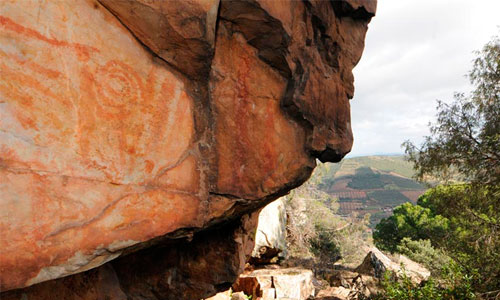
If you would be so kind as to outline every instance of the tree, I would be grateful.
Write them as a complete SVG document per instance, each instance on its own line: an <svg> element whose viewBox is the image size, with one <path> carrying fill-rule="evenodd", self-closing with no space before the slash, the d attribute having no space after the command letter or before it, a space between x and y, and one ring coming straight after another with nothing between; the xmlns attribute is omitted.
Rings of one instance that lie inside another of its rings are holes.
<svg viewBox="0 0 500 300"><path fill-rule="evenodd" d="M418 205L414 205L410 203L404 203L393 210L393 215L388 218L382 220L376 227L373 236L376 246L383 250L395 252L403 239L408 238L415 240L421 240L429 239L439 241L445 238L448 232L449 220L441 215L435 215L430 209Z"/></svg>
<svg viewBox="0 0 500 300"><path fill-rule="evenodd" d="M467 75L475 89L470 95L456 93L454 102L450 104L438 101L437 112L437 123L430 126L431 136L426 137L423 145L419 148L407 140L403 145L411 161L415 163L418 178L423 179L427 176L432 176L441 180L449 180L451 175L458 173L464 181L483 184L500 184L500 39L496 37L477 53L478 57L474 61L473 70Z"/></svg>
<svg viewBox="0 0 500 300"><path fill-rule="evenodd" d="M426 137L420 148L407 140L403 145L410 160L414 163L418 179L423 180L431 178L445 184L431 190L419 199L418 206L429 209L433 214L450 220L446 240L430 237L433 246L439 245L474 278L477 291L500 293L500 135L500 39L496 37L478 52L471 71L468 76L474 88L470 94L456 93L451 104L438 102L436 123L430 126L431 135ZM451 180L460 184L450 184Z"/></svg>
<svg viewBox="0 0 500 300"><path fill-rule="evenodd" d="M409 258L414 261L422 264L430 270L432 275L436 276L440 276L443 272L443 266L449 266L452 262L451 258L441 249L437 249L431 245L431 241L427 239L425 240L413 240L409 238L404 238L400 243L397 248L397 252L401 253Z"/></svg>
<svg viewBox="0 0 500 300"><path fill-rule="evenodd" d="M428 240L433 249L440 250L445 255L453 259L453 263L458 264L463 271L470 277L474 287L478 291L498 291L500 287L500 240L498 224L500 217L500 212L497 207L491 205L492 200L497 202L498 196L491 195L485 190L475 189L476 193L471 193L470 184L455 184L451 185L441 185L429 190L420 197L416 205L406 203L396 208L392 216L381 221L377 226L373 235L375 243L381 249L408 255L417 261L423 263L437 274L435 259L430 257L429 252L430 247L424 246L422 240ZM431 261L420 259L426 255ZM421 250L428 247L426 251Z"/></svg>
<svg viewBox="0 0 500 300"><path fill-rule="evenodd" d="M498 207L500 196L498 188L490 185L452 184L454 185L442 185L429 190L419 198L418 205L425 207L449 220L447 239L431 239L434 245L446 250L448 254L470 274L474 275L475 286L479 289L486 290L500 290L500 211Z"/></svg>

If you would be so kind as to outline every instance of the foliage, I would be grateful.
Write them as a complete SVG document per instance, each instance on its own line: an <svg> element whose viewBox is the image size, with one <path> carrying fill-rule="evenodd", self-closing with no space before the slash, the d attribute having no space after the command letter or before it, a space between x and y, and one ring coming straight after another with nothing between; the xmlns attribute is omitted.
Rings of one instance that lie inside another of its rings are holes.
<svg viewBox="0 0 500 300"><path fill-rule="evenodd" d="M315 234L309 241L309 248L313 255L321 261L324 262L332 263L340 259L340 250L337 243L335 230L339 225L341 221L327 205L331 205L332 199L327 199L330 201L311 201L308 206L308 213L314 226Z"/></svg>
<svg viewBox="0 0 500 300"><path fill-rule="evenodd" d="M433 250L444 253L462 266L472 278L475 287L479 291L494 290L500 288L500 241L498 231L500 212L494 203L498 198L498 188L495 196L491 196L492 190L487 186L477 187L471 191L472 186L468 184L456 184L437 187L429 190L419 198L417 205L406 203L396 208L392 216L381 221L376 227L374 234L374 242L379 248L393 252L400 252L427 266L436 274L439 266L437 259L443 256Z"/></svg>
<svg viewBox="0 0 500 300"><path fill-rule="evenodd" d="M446 266L452 263L451 258L446 254L444 250L435 248L431 245L431 241L427 239L425 240L413 240L407 237L404 237L397 246L397 252L398 252L406 256L412 260L419 263L423 265L430 270L432 275L440 277L443 271L443 266Z"/></svg>
<svg viewBox="0 0 500 300"><path fill-rule="evenodd" d="M405 272L397 279L388 272L385 273L382 283L383 292L375 297L375 299L384 300L427 300L431 299L436 300L472 300L477 299L472 287L470 279L467 275L465 275L458 270L451 275L455 283L447 287L441 285L431 279L428 281L424 282L420 285L416 285Z"/></svg>
<svg viewBox="0 0 500 300"><path fill-rule="evenodd" d="M336 230L336 240L340 247L340 252L341 256L340 263L345 266L355 267L362 261L369 249L374 245L368 228L370 218L370 214L366 214L363 218L358 218L358 216L354 215L346 219L347 224L343 226L341 230Z"/></svg>
<svg viewBox="0 0 500 300"><path fill-rule="evenodd" d="M317 235L309 241L310 243L310 248L315 257L317 257L320 261L325 262L335 262L341 258L340 253L340 249L336 242L334 232L326 230L321 227L317 227Z"/></svg>
<svg viewBox="0 0 500 300"><path fill-rule="evenodd" d="M468 77L476 89L468 96L460 93L455 94L455 101L450 104L438 101L437 114L437 123L430 126L431 136L426 136L424 144L418 148L408 140L403 144L410 159L415 165L417 176L421 179L430 176L443 180L449 180L453 174L457 173L465 180L472 183L485 184L500 184L500 178L500 42L500 38L496 37L485 46L482 51L477 53L478 57L474 62L473 68Z"/></svg>
<svg viewBox="0 0 500 300"><path fill-rule="evenodd" d="M321 178L328 176L331 165L321 164L314 172L310 180L302 186L292 191L286 198L286 207L288 219L287 230L287 240L290 256L297 258L313 258L322 264L332 264L341 258L343 263L359 263L365 253L363 247L369 237L367 233L367 218L361 220L355 217L346 219L334 214L338 209L337 199L320 190L319 185Z"/></svg>
<svg viewBox="0 0 500 300"><path fill-rule="evenodd" d="M446 186L441 186L431 190L419 199L419 204L432 210L436 213L448 218L450 222L448 238L437 243L444 249L459 263L467 269L469 273L475 275L476 285L481 290L500 289L500 212L499 208L500 191L499 186L462 184Z"/></svg>
<svg viewBox="0 0 500 300"><path fill-rule="evenodd" d="M382 211L378 211L370 215L370 221L369 225L372 230L374 230L377 224L378 224L385 218L390 214L390 212Z"/></svg>
<svg viewBox="0 0 500 300"><path fill-rule="evenodd" d="M419 148L409 141L403 143L410 162L414 162L417 178L421 180L438 180L444 184L430 190L420 198L416 206L408 206L395 212L393 216L380 222L374 235L375 242L392 251L424 251L426 244L419 248L415 243L421 239L429 239L432 247L444 251L461 270L476 293L483 294L500 295L500 209L500 128L500 39L496 37L477 54L472 70L468 75L474 89L470 94L456 93L452 103L438 102L436 123L430 126L431 135L426 137L424 142Z"/></svg>
<svg viewBox="0 0 500 300"><path fill-rule="evenodd" d="M322 232L321 237L319 232L342 226L342 219L334 214L338 208L335 198L317 188L320 176L328 172L327 166L321 165L315 171L311 179L302 186L294 190L285 198L286 202L286 209L288 218L287 231L287 245L291 256L300 257L313 257L320 254L319 248L330 249L334 251L331 261L338 257L338 252L335 252L335 247L326 245L332 244L331 237ZM313 242L315 247L310 243ZM323 250L323 256L325 255Z"/></svg>
<svg viewBox="0 0 500 300"><path fill-rule="evenodd" d="M439 215L435 215L430 209L408 203L404 203L393 210L393 215L388 218L384 219L377 225L373 234L374 241L376 246L383 250L395 252L401 241L405 238L409 238L413 240L426 239L443 239L447 235L449 224L449 220Z"/></svg>

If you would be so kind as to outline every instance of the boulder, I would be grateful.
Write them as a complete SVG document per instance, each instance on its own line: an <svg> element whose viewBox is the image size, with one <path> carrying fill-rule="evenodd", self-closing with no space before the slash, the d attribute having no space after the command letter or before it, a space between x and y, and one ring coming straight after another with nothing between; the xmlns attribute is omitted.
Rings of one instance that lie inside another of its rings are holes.
<svg viewBox="0 0 500 300"><path fill-rule="evenodd" d="M350 300L350 298L349 297L352 291L350 289L340 286L338 287L330 287L326 289L319 291L315 299L320 300Z"/></svg>
<svg viewBox="0 0 500 300"><path fill-rule="evenodd" d="M231 290L229 290L222 292L218 293L215 295L209 298L203 299L206 300L231 300Z"/></svg>
<svg viewBox="0 0 500 300"><path fill-rule="evenodd" d="M427 280L430 276L430 271L424 267L417 263L402 255L398 257L394 257L392 260L375 247L374 246L366 256L361 264L354 271L377 278L383 278L385 272L388 271L400 277L404 273L414 282L418 284L423 280Z"/></svg>
<svg viewBox="0 0 500 300"><path fill-rule="evenodd" d="M252 296L252 299L260 299L267 300L278 299L301 300L309 299L314 296L313 274L311 270L295 268L277 268L273 269L258 269L248 273L241 275L233 286L233 291L240 291Z"/></svg>
<svg viewBox="0 0 500 300"><path fill-rule="evenodd" d="M248 297L242 292L236 292L231 295L231 300L248 300Z"/></svg>
<svg viewBox="0 0 500 300"><path fill-rule="evenodd" d="M261 285L258 279L258 278L250 276L240 276L232 286L232 290L235 291L242 292L248 295L251 295L256 298L260 296L262 296L262 290L265 288L271 287L271 282L269 279L269 284L267 287L265 284Z"/></svg>
<svg viewBox="0 0 500 300"><path fill-rule="evenodd" d="M273 280L274 286L276 293L276 299L282 299L286 298L292 300L303 300L311 298L314 294L314 287L312 282L313 278L313 273L309 270L303 270L299 271L291 270L278 275L273 276Z"/></svg>
<svg viewBox="0 0 500 300"><path fill-rule="evenodd" d="M316 298L325 300L330 299L352 300L361 299L369 299L380 292L379 278L367 275L365 275L343 269L333 270L328 275L327 279L330 285L328 288L320 287L319 291Z"/></svg>
<svg viewBox="0 0 500 300"><path fill-rule="evenodd" d="M361 57L367 25L375 12L375 1L347 0L340 1L198 0L176 1L148 0L80 0L76 1L0 1L0 272L0 298L47 299L98 299L100 293L135 299L198 299L225 289L235 280L252 249L256 223L255 212L309 178L317 159L337 162L350 150L352 143L349 104L354 92L352 70ZM8 290L23 288L38 285L6 294Z"/></svg>
<svg viewBox="0 0 500 300"><path fill-rule="evenodd" d="M287 218L284 200L285 199L281 198L264 207L259 214L258 224L255 239L255 247L252 253L250 261L251 264L263 264L275 262L279 259L283 259L286 258L287 252L287 244L286 237L287 233L286 228L287 222Z"/></svg>
<svg viewBox="0 0 500 300"><path fill-rule="evenodd" d="M333 269L326 273L320 275L328 282L330 286L340 286L349 287L351 282L353 282L354 279L360 275L358 273L347 270L340 269L340 270Z"/></svg>
<svg viewBox="0 0 500 300"><path fill-rule="evenodd" d="M340 278L340 281L333 284L333 285L326 288L320 288L315 299L332 300L347 300L370 299L381 292L379 279L371 276L354 273L355 277L348 273L343 272L338 274ZM347 277L340 277L345 276Z"/></svg>

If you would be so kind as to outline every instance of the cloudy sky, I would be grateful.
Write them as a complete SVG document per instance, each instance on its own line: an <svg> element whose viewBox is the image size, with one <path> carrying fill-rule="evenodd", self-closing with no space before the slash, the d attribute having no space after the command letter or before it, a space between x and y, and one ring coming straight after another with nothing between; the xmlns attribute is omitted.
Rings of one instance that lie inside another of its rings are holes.
<svg viewBox="0 0 500 300"><path fill-rule="evenodd" d="M376 16L369 25L363 57L354 71L356 91L351 103L352 125L354 136L354 147L348 157L375 154L402 153L401 143L407 138L419 144L428 133L427 123L435 119L436 98L448 102L452 101L454 92L470 90L470 85L465 75L470 69L474 50L478 50L496 34L500 34L500 0L379 0Z"/></svg>

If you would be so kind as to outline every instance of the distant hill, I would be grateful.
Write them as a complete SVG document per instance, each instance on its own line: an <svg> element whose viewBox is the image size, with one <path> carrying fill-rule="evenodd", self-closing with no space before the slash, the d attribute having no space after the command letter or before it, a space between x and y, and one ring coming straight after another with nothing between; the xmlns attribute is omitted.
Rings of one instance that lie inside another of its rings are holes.
<svg viewBox="0 0 500 300"><path fill-rule="evenodd" d="M418 197L426 190L426 186L412 179L414 172L412 163L406 161L405 156L400 156L367 156L344 159L341 163L329 165L322 170L319 180L319 188L325 192L338 199L339 205L338 213L345 216L355 214L361 217L368 213L371 215L370 222L373 228L381 219L391 215L394 207L406 202L416 202Z"/></svg>

